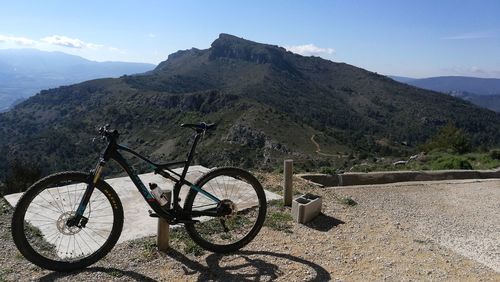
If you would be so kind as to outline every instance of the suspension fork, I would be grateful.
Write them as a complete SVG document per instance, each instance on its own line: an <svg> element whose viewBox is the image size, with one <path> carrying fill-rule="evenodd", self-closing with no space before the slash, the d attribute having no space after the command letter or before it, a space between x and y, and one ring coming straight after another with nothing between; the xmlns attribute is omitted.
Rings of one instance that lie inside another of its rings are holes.
<svg viewBox="0 0 500 282"><path fill-rule="evenodd" d="M87 223L88 219L83 216L83 215L90 200L90 198L98 181L99 181L101 175L104 168L105 163L104 159L100 159L94 170L93 170L89 176L90 181L87 186L84 194L80 202L75 215L73 217L69 218L66 224L70 227L73 226L85 227L86 222Z"/></svg>

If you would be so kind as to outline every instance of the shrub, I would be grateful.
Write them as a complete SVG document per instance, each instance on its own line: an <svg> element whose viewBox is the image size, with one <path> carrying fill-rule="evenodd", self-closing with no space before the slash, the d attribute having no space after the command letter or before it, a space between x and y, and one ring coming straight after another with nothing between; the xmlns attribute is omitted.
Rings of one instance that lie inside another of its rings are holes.
<svg viewBox="0 0 500 282"><path fill-rule="evenodd" d="M464 154L471 151L471 147L468 135L462 130L456 127L451 124L447 124L446 126L442 127L438 133L433 137L427 143L423 145L421 149L428 152L432 150L450 150L455 153Z"/></svg>
<svg viewBox="0 0 500 282"><path fill-rule="evenodd" d="M457 156L442 156L432 161L431 166L433 170L450 169L465 169L469 170L473 168L471 164L466 158Z"/></svg>
<svg viewBox="0 0 500 282"><path fill-rule="evenodd" d="M321 167L320 169L320 173L325 174L329 174L331 175L336 174L336 169L335 169L332 167Z"/></svg>

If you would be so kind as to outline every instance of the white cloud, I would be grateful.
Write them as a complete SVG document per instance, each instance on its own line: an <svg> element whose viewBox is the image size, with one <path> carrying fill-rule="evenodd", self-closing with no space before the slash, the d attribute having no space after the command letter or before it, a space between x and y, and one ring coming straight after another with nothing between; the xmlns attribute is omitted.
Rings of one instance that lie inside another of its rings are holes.
<svg viewBox="0 0 500 282"><path fill-rule="evenodd" d="M487 78L500 78L500 70L496 69L492 69L476 66L471 66L467 67L463 66L452 66L454 67L444 68L440 69L440 72L436 75L444 75L449 76L447 75L469 76Z"/></svg>
<svg viewBox="0 0 500 282"><path fill-rule="evenodd" d="M86 42L77 38L72 38L65 36L57 35L53 35L40 39L40 42L45 43L52 45L78 49L98 50L117 51L121 51L118 48L101 44Z"/></svg>
<svg viewBox="0 0 500 282"><path fill-rule="evenodd" d="M473 67L470 67L469 71L472 73L479 73L481 74L486 72L482 69L476 66L471 66Z"/></svg>
<svg viewBox="0 0 500 282"><path fill-rule="evenodd" d="M306 56L316 55L315 56L327 55L331 55L335 53L335 49L331 48L323 48L316 46L313 44L304 44L306 45L289 46L285 46L285 49L294 53Z"/></svg>
<svg viewBox="0 0 500 282"><path fill-rule="evenodd" d="M0 42L11 43L18 44L16 45L30 46L35 44L37 42L33 40L28 38L23 37L19 37L2 35L0 33Z"/></svg>
<svg viewBox="0 0 500 282"><path fill-rule="evenodd" d="M95 44L90 43L86 43L79 39L75 38L71 38L64 36L57 35L53 35L51 36L42 38L41 41L47 43L54 45L64 46L65 47L76 48L80 49L86 47L91 47Z"/></svg>

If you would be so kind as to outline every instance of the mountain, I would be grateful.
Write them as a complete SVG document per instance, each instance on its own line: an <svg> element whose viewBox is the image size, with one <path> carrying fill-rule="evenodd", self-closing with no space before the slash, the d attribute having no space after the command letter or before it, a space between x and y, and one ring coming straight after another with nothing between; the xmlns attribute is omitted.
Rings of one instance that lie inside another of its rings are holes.
<svg viewBox="0 0 500 282"><path fill-rule="evenodd" d="M49 52L32 49L4 49L0 51L0 111L5 110L18 100L26 99L44 89L65 85L72 84L92 79L107 77L118 77L125 74L129 74L142 73L153 69L155 66L151 64L137 63L113 62L97 62L88 60L81 57L67 54L60 52Z"/></svg>
<svg viewBox="0 0 500 282"><path fill-rule="evenodd" d="M205 137L199 148L196 162L205 165L233 165L274 169L285 158L293 158L298 168L336 164L340 167L352 153L368 156L403 155L411 153L417 145L426 141L449 122L469 133L473 146L500 146L500 114L485 110L458 98L396 82L390 78L343 63L338 63L316 57L306 57L292 53L278 46L258 43L222 33L207 49L202 50L194 48L173 53L152 71L141 75L128 75L113 79L100 79L43 91L0 115L0 172L5 172L9 163L16 160L36 162L45 172L66 169L90 168L96 160L99 145L91 142L97 126L108 123L120 131L122 142L155 159L166 159L184 158L191 131L179 128L179 123L200 121L217 122L219 128ZM148 169L135 163L137 170Z"/></svg>
<svg viewBox="0 0 500 282"><path fill-rule="evenodd" d="M434 77L419 79L397 76L389 76L394 80L421 88L446 93L458 97L471 102L479 106L498 112L500 112L500 79L488 78L465 77L461 76L450 76Z"/></svg>

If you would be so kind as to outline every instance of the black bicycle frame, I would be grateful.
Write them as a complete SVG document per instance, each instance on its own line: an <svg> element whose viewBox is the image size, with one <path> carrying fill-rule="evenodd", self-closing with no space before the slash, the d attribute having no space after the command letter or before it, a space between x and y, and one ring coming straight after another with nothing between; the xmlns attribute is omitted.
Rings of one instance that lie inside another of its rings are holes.
<svg viewBox="0 0 500 282"><path fill-rule="evenodd" d="M115 138L108 138L108 144L102 155L96 167L90 175L92 180L88 185L82 199L81 200L75 216L77 223L82 218L95 186L99 180L106 163L111 159L117 162L126 172L136 187L147 202L157 215L169 221L172 221L183 215L183 210L179 204L180 199L179 197L181 186L186 185L211 199L216 203L222 201L215 196L185 179L186 174L194 156L196 147L202 135L199 131L196 135L192 146L185 161L180 161L158 164L141 155L133 150L121 144L117 144ZM152 194L146 187L120 152L120 150L130 153L151 165L156 173L175 182L173 192L172 209L163 209ZM191 211L190 215L195 217L198 216L210 216L214 217L219 215L216 209L210 209L202 211ZM171 169L172 166L184 165L182 172L180 175Z"/></svg>

